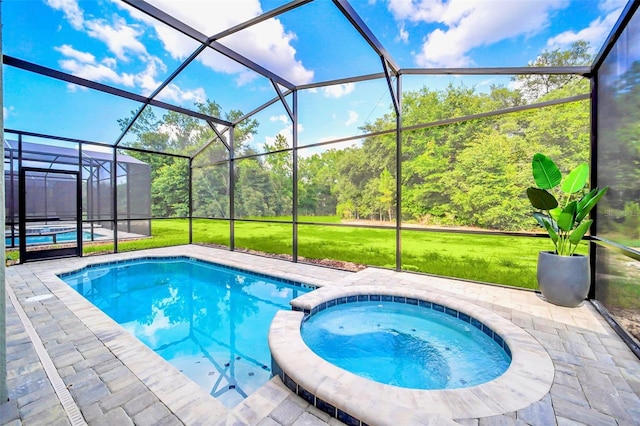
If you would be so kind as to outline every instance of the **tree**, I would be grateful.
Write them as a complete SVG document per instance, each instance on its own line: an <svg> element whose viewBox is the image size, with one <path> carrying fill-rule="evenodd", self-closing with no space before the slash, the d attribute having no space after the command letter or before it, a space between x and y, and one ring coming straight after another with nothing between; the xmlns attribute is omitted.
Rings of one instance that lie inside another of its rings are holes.
<svg viewBox="0 0 640 426"><path fill-rule="evenodd" d="M298 162L298 212L302 215L336 215L337 198L331 190L337 182L335 165L342 152L332 149L321 154L316 153L308 157L299 157Z"/></svg>
<svg viewBox="0 0 640 426"><path fill-rule="evenodd" d="M271 179L262 162L260 157L252 157L236 162L235 176L236 178L235 191L235 213L239 217L274 216L277 214L276 209L275 193Z"/></svg>
<svg viewBox="0 0 640 426"><path fill-rule="evenodd" d="M520 137L510 138L497 132L492 132L481 136L458 156L458 162L452 175L457 184L452 192L452 205L460 218L463 225L492 229L509 230L519 230L530 227L529 215L530 211L522 188L526 188L529 179L530 157L526 142Z"/></svg>
<svg viewBox="0 0 640 426"><path fill-rule="evenodd" d="M517 75L513 80L518 84L520 90L525 98L532 101L540 98L575 81L580 80L587 84L586 80L579 76L573 75L533 74ZM555 49L550 51L545 49L536 60L527 64L531 67L567 67L585 65L589 65L592 61L592 55L589 54L589 44L585 41L582 40L572 43L568 50Z"/></svg>
<svg viewBox="0 0 640 426"><path fill-rule="evenodd" d="M152 183L151 191L152 201L152 215L155 217L186 217L189 213L188 162L183 159L173 158L173 161L163 166L156 172L156 176Z"/></svg>
<svg viewBox="0 0 640 426"><path fill-rule="evenodd" d="M217 217L228 214L229 183L227 174L218 169L218 173L202 173L212 165L229 158L229 152L225 145L228 141L221 142L208 123L194 117L172 111L165 112L159 119L150 107L146 107L129 129L128 135L133 136L133 140L123 143L131 147L162 153L192 156L202 148L206 146L204 150L194 157L195 170L201 170L194 173L193 190L198 214ZM128 154L151 165L152 214L158 217L170 217L176 215L185 215L188 210L188 170L176 164L187 160L177 160L174 156L127 150ZM245 143L254 134L259 123L255 120L249 119L238 124L233 130L235 150L237 155L241 155L247 150ZM243 116L242 112L233 110L226 114L222 113L219 105L211 100L195 104L198 111L213 117L224 116L227 121L233 122ZM117 121L123 131L129 126L136 112L132 111L131 116ZM170 190L173 186L175 191Z"/></svg>
<svg viewBox="0 0 640 426"><path fill-rule="evenodd" d="M385 168L381 173L378 179L378 192L379 194L378 199L382 207L386 212L388 221L394 219L394 212L396 189L396 181L387 168Z"/></svg>
<svg viewBox="0 0 640 426"><path fill-rule="evenodd" d="M292 215L293 185L292 175L293 165L293 157L291 151L285 151L268 154L264 156L265 166L266 170L270 175L274 192L274 198L273 202L275 215ZM264 147L267 152L283 150L289 148L286 138L279 133L275 138L273 144L265 143Z"/></svg>

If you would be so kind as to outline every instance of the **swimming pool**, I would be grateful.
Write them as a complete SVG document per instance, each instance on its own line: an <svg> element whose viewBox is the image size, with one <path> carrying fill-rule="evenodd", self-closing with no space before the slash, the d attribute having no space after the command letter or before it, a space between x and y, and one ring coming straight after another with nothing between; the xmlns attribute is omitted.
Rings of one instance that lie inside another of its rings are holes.
<svg viewBox="0 0 640 426"><path fill-rule="evenodd" d="M267 341L269 325L277 310L290 310L289 300L310 291L315 287L226 267L186 257L172 258L144 258L92 266L73 272L59 275L61 279L229 408L233 407L268 381L271 377L271 359Z"/></svg>
<svg viewBox="0 0 640 426"><path fill-rule="evenodd" d="M54 235L27 235L26 240L27 245L46 244L54 244ZM56 239L56 243L72 242L76 241L77 237L76 231L70 231L68 232L62 232L55 235ZM83 240L87 241L92 239L92 232L83 231ZM12 246L12 237L5 237L5 245L8 247ZM13 237L13 246L18 246L20 243L20 237ZM94 233L94 238L99 236Z"/></svg>

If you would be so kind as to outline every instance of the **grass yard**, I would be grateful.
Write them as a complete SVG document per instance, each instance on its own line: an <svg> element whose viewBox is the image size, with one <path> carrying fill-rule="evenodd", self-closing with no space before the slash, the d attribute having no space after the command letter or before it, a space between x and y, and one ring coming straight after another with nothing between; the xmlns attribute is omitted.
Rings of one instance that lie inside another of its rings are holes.
<svg viewBox="0 0 640 426"><path fill-rule="evenodd" d="M536 264L539 251L554 249L548 238L497 236L443 232L425 232L406 230L402 232L402 268L406 270L525 288L536 288ZM395 230L314 225L298 225L298 254L304 258L339 260L386 268L395 268ZM248 249L273 254L292 254L292 228L291 224L235 221L235 248ZM185 219L166 219L152 221L152 238L118 242L118 251L126 251L188 244L188 231L189 221ZM219 220L193 219L193 242L228 245L230 237L229 221ZM83 249L84 255L113 252L112 242L93 245L85 245ZM318 222L337 222L334 217L301 217L299 221ZM580 251L586 254L586 243ZM14 258L16 253L8 253Z"/></svg>
<svg viewBox="0 0 640 426"><path fill-rule="evenodd" d="M402 269L527 288L536 288L536 268L538 252L542 250L551 250L553 246L548 238L496 236L439 232L402 231ZM395 268L395 231L391 229L381 229L304 225L298 225L298 254L305 258L340 260L387 268ZM290 224L245 222L235 222L236 247L277 254L292 254L292 228ZM228 244L229 238L229 224L225 221L194 220L194 242ZM586 254L586 244L581 251ZM316 223L323 220L314 218Z"/></svg>

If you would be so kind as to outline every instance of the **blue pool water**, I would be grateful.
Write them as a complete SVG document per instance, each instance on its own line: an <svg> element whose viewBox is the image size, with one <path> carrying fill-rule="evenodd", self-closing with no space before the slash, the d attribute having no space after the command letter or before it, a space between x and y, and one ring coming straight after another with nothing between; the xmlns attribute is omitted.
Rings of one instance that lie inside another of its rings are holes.
<svg viewBox="0 0 640 426"><path fill-rule="evenodd" d="M43 236L35 235L33 236L27 236L26 239L27 245L42 244L53 244L53 235L45 235ZM56 234L56 241L59 243L74 241L76 241L77 235L76 231L67 232ZM91 232L86 232L86 230L83 234L83 240L91 240L92 235ZM9 238L5 238L5 246L11 246L11 242L12 238L8 237ZM21 238L17 237L13 238L14 242L14 246L18 246Z"/></svg>
<svg viewBox="0 0 640 426"><path fill-rule="evenodd" d="M224 404L231 408L269 380L271 376L271 357L268 345L268 329L277 310L290 310L289 300L313 289L308 286L295 285L187 258L161 259L156 258L82 269L74 274L63 274L61 278L100 309Z"/></svg>
<svg viewBox="0 0 640 426"><path fill-rule="evenodd" d="M318 355L339 367L366 378L383 383L413 389L448 389L472 386L490 381L505 372L510 363L510 358L496 342L474 326L450 315L420 306L394 302L354 302L331 307L311 316L303 325L301 330L303 341Z"/></svg>

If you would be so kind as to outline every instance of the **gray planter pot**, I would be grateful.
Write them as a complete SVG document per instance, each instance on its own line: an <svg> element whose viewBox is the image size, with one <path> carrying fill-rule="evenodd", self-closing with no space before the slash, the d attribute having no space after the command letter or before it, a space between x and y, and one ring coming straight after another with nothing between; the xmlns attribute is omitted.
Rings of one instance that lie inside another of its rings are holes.
<svg viewBox="0 0 640 426"><path fill-rule="evenodd" d="M588 294L590 286L590 273L589 260L587 256L580 255L566 256L559 256L552 252L540 252L538 257L537 274L538 285L542 294L548 302L561 306L572 307L576 307L585 299Z"/></svg>

